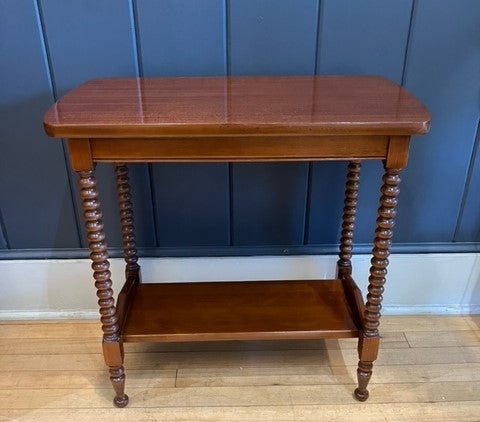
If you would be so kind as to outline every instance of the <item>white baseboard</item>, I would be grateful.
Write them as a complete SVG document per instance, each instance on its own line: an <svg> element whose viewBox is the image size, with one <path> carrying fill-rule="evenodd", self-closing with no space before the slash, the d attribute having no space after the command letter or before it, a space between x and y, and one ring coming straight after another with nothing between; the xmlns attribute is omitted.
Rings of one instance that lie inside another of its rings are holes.
<svg viewBox="0 0 480 422"><path fill-rule="evenodd" d="M392 254L384 301L384 314L399 315L430 314L440 315L480 313L480 253L444 253L440 254ZM0 260L0 319L98 319L95 291L88 260ZM141 260L143 282L229 281L252 280L309 279L334 278L336 256L261 256L255 257L181 258L146 258ZM370 255L354 256L354 277L361 290L366 292ZM123 260L111 259L114 291L119 292L123 275Z"/></svg>

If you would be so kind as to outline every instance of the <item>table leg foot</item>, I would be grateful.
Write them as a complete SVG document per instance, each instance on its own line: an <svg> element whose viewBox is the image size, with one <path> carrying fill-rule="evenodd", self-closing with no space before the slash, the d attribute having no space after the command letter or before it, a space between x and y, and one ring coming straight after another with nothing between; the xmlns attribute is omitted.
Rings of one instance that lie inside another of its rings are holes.
<svg viewBox="0 0 480 422"><path fill-rule="evenodd" d="M126 406L129 400L128 396L124 393L125 383L125 374L123 366L119 367L110 367L110 379L114 388L116 395L113 401L116 406L121 408Z"/></svg>
<svg viewBox="0 0 480 422"><path fill-rule="evenodd" d="M354 397L359 401L363 402L367 400L369 396L369 394L368 390L360 391L360 390L358 387L354 392Z"/></svg>
<svg viewBox="0 0 480 422"><path fill-rule="evenodd" d="M367 389L368 384L372 374L373 362L365 362L360 360L358 366L357 372L358 384L358 388L354 390L354 395L356 399L362 402L367 400L369 396L369 393Z"/></svg>
<svg viewBox="0 0 480 422"><path fill-rule="evenodd" d="M129 399L128 395L125 394L121 397L115 397L113 401L114 405L117 407L122 408L127 406Z"/></svg>

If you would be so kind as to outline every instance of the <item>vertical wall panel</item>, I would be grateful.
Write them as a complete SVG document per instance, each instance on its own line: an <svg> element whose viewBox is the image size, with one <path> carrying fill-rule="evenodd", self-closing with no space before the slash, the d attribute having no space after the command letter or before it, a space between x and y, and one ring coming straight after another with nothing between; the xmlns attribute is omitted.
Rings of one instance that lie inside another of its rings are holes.
<svg viewBox="0 0 480 422"><path fill-rule="evenodd" d="M228 166L223 164L206 165L202 164L164 164L155 167L155 177L154 181L157 216L157 232L158 244L163 247L218 246L228 246L229 242L228 183Z"/></svg>
<svg viewBox="0 0 480 422"><path fill-rule="evenodd" d="M346 74L351 75L368 74L385 76L399 84L402 79L402 72L407 44L412 4L410 0L370 0L359 2L352 0L324 0L321 13L317 70L318 74ZM336 165L319 163L313 165L310 205L308 243L313 244L334 243L338 242L340 231L340 224L346 169L346 164ZM364 162L362 169L357 225L355 240L359 242L372 242L381 181L382 167L378 162ZM338 187L337 180L343 181L340 190L332 191L332 186Z"/></svg>
<svg viewBox="0 0 480 422"><path fill-rule="evenodd" d="M268 166L258 164L234 165L233 170L233 210L234 230L233 241L236 246L255 245L297 245L303 243L306 194L307 166L303 163L273 163Z"/></svg>
<svg viewBox="0 0 480 422"><path fill-rule="evenodd" d="M74 213L61 142L49 139L43 134L42 125L43 114L52 102L52 97L42 49L42 42L33 1L0 1L0 55L1 59L0 72L0 141L1 145L0 164L0 193L1 209L7 234L11 248L66 248L79 246Z"/></svg>
<svg viewBox="0 0 480 422"><path fill-rule="evenodd" d="M135 61L130 23L128 0L83 0L78 2L58 0L41 0L41 8L43 13L47 40L50 51L53 71L58 96L62 95L68 90L90 79L105 77L128 77L135 76Z"/></svg>
<svg viewBox="0 0 480 422"><path fill-rule="evenodd" d="M311 0L231 0L229 5L230 23L229 53L231 73L235 75L308 75L314 73L316 50L317 13L318 1Z"/></svg>
<svg viewBox="0 0 480 422"><path fill-rule="evenodd" d="M292 75L313 74L315 69L318 4L316 0L232 0L229 5L229 54L231 75ZM307 164L290 163L281 165L269 164L233 164L233 245L280 244L302 244L304 232L305 201L307 182Z"/></svg>
<svg viewBox="0 0 480 422"><path fill-rule="evenodd" d="M58 0L42 0L41 6L56 88L59 96L74 87L90 79L104 77L129 77L136 76L136 61L128 0L85 0L77 2ZM147 166L133 166L131 176L135 199L136 224L139 245L154 246L153 217L151 203L151 196ZM115 182L111 165L99 165L96 170L105 218L107 238L109 246L121 246L121 234L118 229L119 221L116 199ZM77 176L73 175L73 180L76 188Z"/></svg>
<svg viewBox="0 0 480 422"><path fill-rule="evenodd" d="M137 2L137 13L139 25L139 36L144 76L212 76L225 74L224 15L224 0L201 1L197 0L142 0Z"/></svg>
<svg viewBox="0 0 480 422"><path fill-rule="evenodd" d="M456 226L479 116L480 67L480 2L476 0L464 0L457 2L446 0L423 0L417 2L406 72L406 87L423 101L432 114L432 129L426 137L414 140L410 154L410 166L404 177L402 197L403 205L400 210L397 240L409 242L452 241Z"/></svg>
<svg viewBox="0 0 480 422"><path fill-rule="evenodd" d="M204 2L196 0L137 1L137 14L141 56L144 76L207 76L222 75L226 74L225 49L225 18L224 2L219 0ZM157 237L159 246L191 246L208 245L225 246L229 245L229 197L228 166L224 164L181 165L169 164L152 165L155 195Z"/></svg>
<svg viewBox="0 0 480 422"><path fill-rule="evenodd" d="M307 229L305 242L309 244L335 244L339 242L339 235L341 228L341 218L343 206L345 186L345 177L347 164L343 162L326 162L324 163L312 163L310 179L311 180L310 187L309 210L306 216L307 220Z"/></svg>
<svg viewBox="0 0 480 422"><path fill-rule="evenodd" d="M402 81L402 73L412 5L412 0L364 0L360 2L355 0L323 0L318 59L318 68L320 74L342 74L347 75L370 74L384 76L398 83Z"/></svg>

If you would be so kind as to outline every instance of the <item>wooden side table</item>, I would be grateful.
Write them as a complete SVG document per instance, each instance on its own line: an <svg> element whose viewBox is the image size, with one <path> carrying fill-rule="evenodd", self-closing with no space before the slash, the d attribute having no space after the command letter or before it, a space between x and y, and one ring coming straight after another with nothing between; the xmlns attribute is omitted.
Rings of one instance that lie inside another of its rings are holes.
<svg viewBox="0 0 480 422"><path fill-rule="evenodd" d="M79 174L80 190L103 331L103 352L115 393L114 404L120 407L126 406L123 342L163 342L276 339L305 339L359 337L358 387L354 396L362 402L368 398L367 387L379 346L379 320L400 182L399 172L407 165L410 136L426 133L429 128L430 114L415 98L402 88L382 78L374 77L232 77L208 78L104 79L93 80L66 94L46 114L44 124L46 132L52 137L68 139L71 167ZM142 284L136 248L130 189L126 162L225 162L347 160L348 167L337 277L333 280ZM366 304L352 277L351 259L361 163L364 160L382 160L385 168L377 219ZM95 162L114 162L115 166L126 269L126 280L115 306L102 216L94 172Z"/></svg>

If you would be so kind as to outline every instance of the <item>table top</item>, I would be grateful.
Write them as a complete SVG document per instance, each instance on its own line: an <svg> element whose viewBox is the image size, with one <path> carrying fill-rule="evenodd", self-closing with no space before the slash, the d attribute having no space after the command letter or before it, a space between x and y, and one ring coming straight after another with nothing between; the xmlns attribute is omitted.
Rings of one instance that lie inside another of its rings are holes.
<svg viewBox="0 0 480 422"><path fill-rule="evenodd" d="M427 133L430 123L430 116L427 110L416 98L403 88L383 78L370 76L295 76L291 77L223 77L98 79L87 82L66 94L46 113L44 121L45 130L51 136L59 138L138 137L269 135L409 135Z"/></svg>

